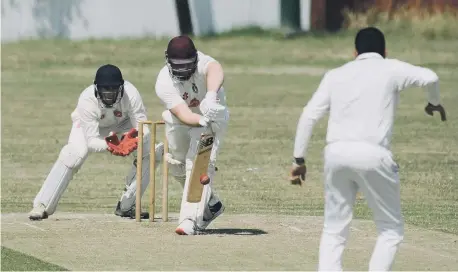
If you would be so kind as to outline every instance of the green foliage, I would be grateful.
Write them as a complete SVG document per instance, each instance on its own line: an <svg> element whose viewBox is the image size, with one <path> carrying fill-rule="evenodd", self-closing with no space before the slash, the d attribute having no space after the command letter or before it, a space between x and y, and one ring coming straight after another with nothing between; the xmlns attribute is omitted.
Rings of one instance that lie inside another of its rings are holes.
<svg viewBox="0 0 458 272"><path fill-rule="evenodd" d="M417 37L421 37L429 39L454 39L458 38L458 33L457 29L458 21L458 13L456 9L447 9L442 12L436 11L429 11L425 9L414 9L406 7L402 7L390 12L378 10L374 8L368 10L364 12L355 12L348 10L344 10L345 22L345 29L350 30L354 30L368 26L375 26L380 28L386 33L396 33L401 35L405 38Z"/></svg>

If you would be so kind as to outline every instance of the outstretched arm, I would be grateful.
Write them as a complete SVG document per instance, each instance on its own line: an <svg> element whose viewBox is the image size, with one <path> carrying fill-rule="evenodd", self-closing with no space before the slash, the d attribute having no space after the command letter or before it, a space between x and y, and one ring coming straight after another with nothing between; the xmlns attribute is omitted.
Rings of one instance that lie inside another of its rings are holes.
<svg viewBox="0 0 458 272"><path fill-rule="evenodd" d="M192 126L198 127L201 126L206 126L208 122L208 120L203 116L192 112L185 102L183 102L170 109L170 110L179 120L187 125Z"/></svg>
<svg viewBox="0 0 458 272"><path fill-rule="evenodd" d="M156 88L156 93L163 103L167 108L173 114L182 122L187 125L196 127L201 126L206 126L208 121L204 116L194 113L190 109L184 100L175 91L170 89L169 87L164 85L160 83L156 83L155 90Z"/></svg>

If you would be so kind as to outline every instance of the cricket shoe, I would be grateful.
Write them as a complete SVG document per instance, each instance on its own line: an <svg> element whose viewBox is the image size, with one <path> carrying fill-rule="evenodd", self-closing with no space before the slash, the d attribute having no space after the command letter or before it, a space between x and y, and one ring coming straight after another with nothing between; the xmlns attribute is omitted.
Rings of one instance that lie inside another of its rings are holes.
<svg viewBox="0 0 458 272"><path fill-rule="evenodd" d="M224 212L225 208L221 201L218 201L217 203L212 206L209 206L209 210L212 216L209 218L203 218L203 222L197 225L197 229L200 231L205 230L211 222L219 216Z"/></svg>
<svg viewBox="0 0 458 272"><path fill-rule="evenodd" d="M127 217L131 219L135 219L136 215L135 206L134 204L130 209L126 211L122 211L120 207L121 203L122 202L118 202L115 212L115 215L122 217ZM141 212L141 214L140 218L143 219L148 219L149 217L149 213L147 212Z"/></svg>
<svg viewBox="0 0 458 272"><path fill-rule="evenodd" d="M45 210L46 208L44 204L39 204L38 206L34 207L30 213L29 214L29 219L32 220L40 220L48 218L48 215L46 211Z"/></svg>
<svg viewBox="0 0 458 272"><path fill-rule="evenodd" d="M184 221L179 224L175 231L178 235L197 235L196 228L194 221L190 219L185 219Z"/></svg>

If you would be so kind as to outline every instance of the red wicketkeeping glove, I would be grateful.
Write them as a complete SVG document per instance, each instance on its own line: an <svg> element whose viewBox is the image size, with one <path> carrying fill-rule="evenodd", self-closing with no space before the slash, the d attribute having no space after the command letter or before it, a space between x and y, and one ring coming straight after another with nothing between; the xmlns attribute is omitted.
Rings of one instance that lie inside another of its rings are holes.
<svg viewBox="0 0 458 272"><path fill-rule="evenodd" d="M108 151L114 155L121 155L121 151L119 147L120 142L118 136L114 133L110 133L112 134L104 138L108 146Z"/></svg>
<svg viewBox="0 0 458 272"><path fill-rule="evenodd" d="M138 145L138 132L136 129L132 128L129 132L123 134L122 138L121 136L121 141L119 141L116 135L112 135L106 138L108 149L113 155L122 156L126 156L133 152L133 151L137 149Z"/></svg>
<svg viewBox="0 0 458 272"><path fill-rule="evenodd" d="M110 143L108 143L109 148L108 149L113 155L120 156L125 156L129 155L129 152L124 151L121 147L122 146L118 145L117 146Z"/></svg>
<svg viewBox="0 0 458 272"><path fill-rule="evenodd" d="M119 145L122 151L122 154L126 154L128 155L132 152L137 149L138 145L138 132L136 129L132 128L130 131L124 134Z"/></svg>

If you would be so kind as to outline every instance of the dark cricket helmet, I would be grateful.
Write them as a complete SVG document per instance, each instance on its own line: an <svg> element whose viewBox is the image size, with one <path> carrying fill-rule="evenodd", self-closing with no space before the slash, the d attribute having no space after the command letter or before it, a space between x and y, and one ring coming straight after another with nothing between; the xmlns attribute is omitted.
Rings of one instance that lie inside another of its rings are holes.
<svg viewBox="0 0 458 272"><path fill-rule="evenodd" d="M117 66L111 64L107 64L102 66L97 70L94 82L95 90L95 96L104 106L108 108L112 107L120 101L123 96L124 92L124 80L122 74L120 70Z"/></svg>
<svg viewBox="0 0 458 272"><path fill-rule="evenodd" d="M181 81L185 81L190 79L193 75L197 69L198 58L198 54L194 44L192 40L187 36L181 36L175 37L169 41L167 49L165 52L166 64L169 70L171 77L177 80Z"/></svg>

